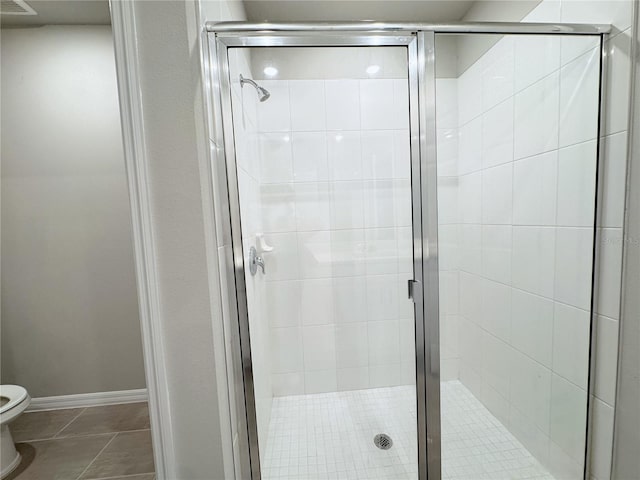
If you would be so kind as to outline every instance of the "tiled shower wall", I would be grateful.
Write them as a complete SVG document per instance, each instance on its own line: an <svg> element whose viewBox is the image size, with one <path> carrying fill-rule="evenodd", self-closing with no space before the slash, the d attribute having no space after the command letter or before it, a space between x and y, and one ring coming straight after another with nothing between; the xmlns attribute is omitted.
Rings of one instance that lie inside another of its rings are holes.
<svg viewBox="0 0 640 480"><path fill-rule="evenodd" d="M273 359L272 372L274 395L326 392L414 383L413 304L406 298L406 282L412 275L411 219L407 81L394 79L362 80L269 80L260 83L271 92L271 98L257 107L260 159L260 213L267 242L275 250L265 254L266 276L265 312L269 324Z"/></svg>
<svg viewBox="0 0 640 480"><path fill-rule="evenodd" d="M560 478L580 478L584 453L589 340L591 268L597 114L598 50L586 38L512 37L503 39L458 78L459 129L447 133L458 136L458 218L453 218L454 188L440 190L440 215L460 224L450 243L459 263L459 276L450 289L459 293L460 379L527 447ZM604 131L603 208L597 248L602 259L597 277L601 279L596 303L598 343L596 349L593 477L609 478L610 451L605 441L611 432L615 385L615 359L618 310L626 119L624 102L619 92L611 87ZM612 2L617 10L605 12L603 2L543 2L525 21L604 22L618 19L625 28L624 2ZM624 57L629 35L627 30L609 39L612 79L622 92L627 88L628 57ZM446 250L442 249L441 262L446 264ZM439 156L443 150L439 134ZM446 247L441 228L441 244ZM438 104L444 95L438 92Z"/></svg>

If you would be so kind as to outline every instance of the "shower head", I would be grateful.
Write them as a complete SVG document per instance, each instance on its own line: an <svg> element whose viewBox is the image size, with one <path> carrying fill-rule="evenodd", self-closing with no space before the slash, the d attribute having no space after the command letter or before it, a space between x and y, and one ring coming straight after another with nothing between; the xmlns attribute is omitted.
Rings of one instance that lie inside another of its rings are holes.
<svg viewBox="0 0 640 480"><path fill-rule="evenodd" d="M259 85L253 80L249 78L245 78L241 73L239 77L241 87L244 87L245 83L253 86L256 90L258 94L259 100L260 102L264 102L270 97L270 93L264 88Z"/></svg>

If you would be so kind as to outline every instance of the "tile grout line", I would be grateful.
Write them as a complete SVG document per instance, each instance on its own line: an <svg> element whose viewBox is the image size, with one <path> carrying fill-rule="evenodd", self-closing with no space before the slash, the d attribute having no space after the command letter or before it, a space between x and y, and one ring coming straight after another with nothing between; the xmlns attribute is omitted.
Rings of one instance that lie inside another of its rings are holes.
<svg viewBox="0 0 640 480"><path fill-rule="evenodd" d="M87 407L83 407L80 412L67 423L50 438L54 439L59 437L57 436L63 431L70 425L81 415L87 410Z"/></svg>
<svg viewBox="0 0 640 480"><path fill-rule="evenodd" d="M118 436L119 432L113 434L113 436L105 445L96 455L80 474L78 476L75 480L80 480L82 476L86 473L93 464L95 461L105 450L113 441L117 436Z"/></svg>

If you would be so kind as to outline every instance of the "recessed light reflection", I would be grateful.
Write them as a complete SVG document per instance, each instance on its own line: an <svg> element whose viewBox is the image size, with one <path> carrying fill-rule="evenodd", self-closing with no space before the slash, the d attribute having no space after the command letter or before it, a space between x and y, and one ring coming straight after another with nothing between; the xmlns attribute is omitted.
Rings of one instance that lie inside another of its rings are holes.
<svg viewBox="0 0 640 480"><path fill-rule="evenodd" d="M266 76L272 77L278 74L278 69L272 66L267 66L269 67L265 67L263 71Z"/></svg>
<svg viewBox="0 0 640 480"><path fill-rule="evenodd" d="M380 66L378 65L371 65L366 68L366 73L370 75L373 75L379 72L380 68Z"/></svg>

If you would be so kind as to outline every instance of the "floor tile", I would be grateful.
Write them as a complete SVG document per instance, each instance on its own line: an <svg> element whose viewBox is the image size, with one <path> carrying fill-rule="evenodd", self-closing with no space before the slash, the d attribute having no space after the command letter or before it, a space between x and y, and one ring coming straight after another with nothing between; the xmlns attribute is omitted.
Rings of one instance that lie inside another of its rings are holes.
<svg viewBox="0 0 640 480"><path fill-rule="evenodd" d="M111 443L99 454L81 478L84 480L105 478L154 472L154 468L150 429L145 431L118 433Z"/></svg>
<svg viewBox="0 0 640 480"><path fill-rule="evenodd" d="M317 479L375 479L414 480L418 478L415 386L403 386L331 393L277 397L273 401L262 471L264 480ZM449 480L554 479L510 432L458 380L442 383L442 441L443 479ZM392 437L393 445L390 450L379 450L372 441L377 433L384 433Z"/></svg>
<svg viewBox="0 0 640 480"><path fill-rule="evenodd" d="M141 402L135 403L86 408L76 419L57 435L57 437L64 437L76 435L81 435L130 431L133 430L142 430L150 428L147 402Z"/></svg>
<svg viewBox="0 0 640 480"><path fill-rule="evenodd" d="M10 424L10 429L15 442L19 442L33 440L39 440L52 438L76 417L84 409L80 408L74 408L72 409L55 410L36 412L28 412L21 415Z"/></svg>
<svg viewBox="0 0 640 480"><path fill-rule="evenodd" d="M9 476L7 480L75 480L115 435L109 434L83 437L77 437L20 443L16 445L24 460L16 471Z"/></svg>

